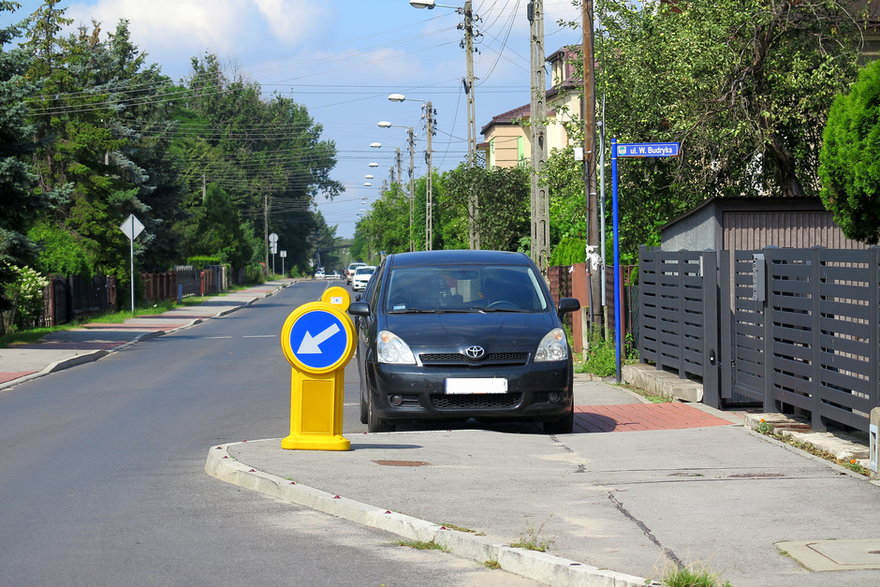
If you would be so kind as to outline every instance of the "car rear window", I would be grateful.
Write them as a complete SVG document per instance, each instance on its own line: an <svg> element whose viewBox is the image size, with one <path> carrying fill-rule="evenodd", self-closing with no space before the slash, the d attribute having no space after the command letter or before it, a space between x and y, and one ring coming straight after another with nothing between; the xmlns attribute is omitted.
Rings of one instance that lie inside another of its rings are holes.
<svg viewBox="0 0 880 587"><path fill-rule="evenodd" d="M490 310L520 312L531 312L544 311L549 307L538 278L528 266L501 265L496 266L443 267L405 267L393 269L390 274L385 294L385 312L397 313L427 311L485 311Z"/></svg>

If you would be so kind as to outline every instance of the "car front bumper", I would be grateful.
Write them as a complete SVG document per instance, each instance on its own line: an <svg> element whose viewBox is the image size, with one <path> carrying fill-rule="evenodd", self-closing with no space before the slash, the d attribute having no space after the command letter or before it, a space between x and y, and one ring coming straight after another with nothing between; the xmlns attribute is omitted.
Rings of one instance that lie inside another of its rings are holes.
<svg viewBox="0 0 880 587"><path fill-rule="evenodd" d="M562 361L511 366L503 365L474 368L444 368L416 365L393 365L368 362L365 371L376 417L386 420L443 419L460 419L475 418L513 420L554 421L568 414L572 408L572 369L570 361ZM446 393L446 378L501 378L507 380L507 391L503 393Z"/></svg>

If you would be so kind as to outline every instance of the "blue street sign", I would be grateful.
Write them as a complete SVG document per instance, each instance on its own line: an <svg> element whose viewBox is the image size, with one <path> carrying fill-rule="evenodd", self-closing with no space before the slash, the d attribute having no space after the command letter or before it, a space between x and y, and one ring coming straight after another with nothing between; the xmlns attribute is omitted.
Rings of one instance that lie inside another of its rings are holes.
<svg viewBox="0 0 880 587"><path fill-rule="evenodd" d="M341 361L350 350L350 344L348 331L342 321L334 314L325 310L312 310L301 315L292 325L289 336L289 348L298 362L307 368L319 370L327 368Z"/></svg>
<svg viewBox="0 0 880 587"><path fill-rule="evenodd" d="M617 144L614 153L617 157L672 157L679 156L680 143L676 142L669 142L667 143L649 143Z"/></svg>

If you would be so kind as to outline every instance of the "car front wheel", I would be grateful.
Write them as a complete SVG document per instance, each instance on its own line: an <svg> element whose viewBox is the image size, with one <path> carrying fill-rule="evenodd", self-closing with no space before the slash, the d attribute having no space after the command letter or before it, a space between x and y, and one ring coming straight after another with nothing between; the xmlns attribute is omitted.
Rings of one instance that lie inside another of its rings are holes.
<svg viewBox="0 0 880 587"><path fill-rule="evenodd" d="M372 397L368 392L368 415L367 420L368 432L372 433L375 432L390 432L394 431L394 426L385 420L378 418L373 409L373 404Z"/></svg>

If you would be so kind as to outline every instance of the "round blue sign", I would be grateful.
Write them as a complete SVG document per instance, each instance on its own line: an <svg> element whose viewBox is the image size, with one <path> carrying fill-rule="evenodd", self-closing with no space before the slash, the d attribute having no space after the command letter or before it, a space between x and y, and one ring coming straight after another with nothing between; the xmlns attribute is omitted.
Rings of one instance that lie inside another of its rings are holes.
<svg viewBox="0 0 880 587"><path fill-rule="evenodd" d="M324 369L339 362L349 350L348 333L345 326L339 318L330 312L322 310L313 310L302 315L294 323L290 331L289 340L290 349L298 361L308 368L317 369Z"/></svg>

